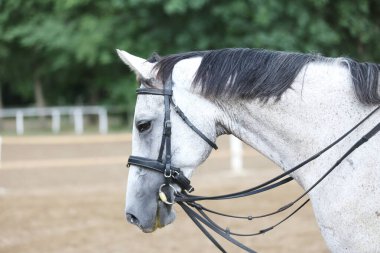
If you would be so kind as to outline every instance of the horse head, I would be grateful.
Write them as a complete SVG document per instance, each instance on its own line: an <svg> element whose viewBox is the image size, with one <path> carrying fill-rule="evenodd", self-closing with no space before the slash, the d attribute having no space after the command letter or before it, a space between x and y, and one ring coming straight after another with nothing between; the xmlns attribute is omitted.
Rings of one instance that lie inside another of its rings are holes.
<svg viewBox="0 0 380 253"><path fill-rule="evenodd" d="M132 164L128 176L126 199L126 215L129 222L138 226L143 232L152 232L157 228L170 224L175 218L175 212L171 206L164 203L159 197L160 186L164 184L165 177L156 171ZM191 88L192 79L201 59L195 58L186 60L186 67L182 62L177 64L173 70L171 77L173 81L173 94L171 98L185 113L187 118L208 138L215 140L217 135L217 124L216 115L217 107L212 103L194 92ZM132 136L132 156L154 160L158 159L162 143L163 135L165 109L163 96L146 94L138 96L135 108ZM171 126L171 150L166 150L168 146L164 145L162 153L171 155L171 166L178 167L185 177L189 178L194 170L207 158L211 151L211 146L196 134L172 108L170 112ZM119 57L134 71L141 88L156 89L163 90L164 80L158 79L155 64L118 49ZM179 191L183 190L176 183L171 187L166 187L168 199L173 199L175 190Z"/></svg>

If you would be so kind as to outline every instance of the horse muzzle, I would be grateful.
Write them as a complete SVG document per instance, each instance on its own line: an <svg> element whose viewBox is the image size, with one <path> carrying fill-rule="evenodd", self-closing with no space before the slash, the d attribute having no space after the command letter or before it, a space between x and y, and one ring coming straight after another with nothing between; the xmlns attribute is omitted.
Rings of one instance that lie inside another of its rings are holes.
<svg viewBox="0 0 380 253"><path fill-rule="evenodd" d="M154 232L157 228L161 228L172 223L175 219L176 215L174 209L161 201L157 202L157 210L154 215L147 219L144 215L146 215L143 211L131 210L126 210L126 218L129 223L134 225L141 229L145 233L149 233Z"/></svg>

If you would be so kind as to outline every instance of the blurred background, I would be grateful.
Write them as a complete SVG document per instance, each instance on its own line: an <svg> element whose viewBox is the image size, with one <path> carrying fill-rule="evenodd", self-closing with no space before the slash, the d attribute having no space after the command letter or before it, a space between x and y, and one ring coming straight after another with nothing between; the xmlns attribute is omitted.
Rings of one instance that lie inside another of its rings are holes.
<svg viewBox="0 0 380 253"><path fill-rule="evenodd" d="M128 171L125 166L130 150L130 132L135 100L135 77L115 54L116 47L147 59L154 52L164 55L186 51L236 47L261 48L309 53L320 53L327 56L347 56L361 61L380 62L380 2L376 0L237 0L231 1L191 0L115 0L101 1L79 0L0 0L0 252L162 252L193 252L197 250L217 252L179 209L176 223L153 234L145 235L125 222L123 211L125 186ZM242 169L237 172L229 169L232 158L230 139L220 138L221 150L212 154L210 158L194 176L194 181L201 193L214 194L240 190L280 172L278 168L259 154L244 146ZM263 252L327 252L310 207L271 234L252 239L242 239L250 246ZM277 207L296 196L301 190L296 184L288 188L264 196L258 200L254 199L232 204L213 204L226 211L245 213L253 210L258 212ZM248 230L260 228L260 223L254 226L234 223L229 225ZM209 179L214 172L219 174L224 187L220 190L220 184ZM230 247L228 251L239 252L236 248ZM263 224L272 224L273 220Z"/></svg>

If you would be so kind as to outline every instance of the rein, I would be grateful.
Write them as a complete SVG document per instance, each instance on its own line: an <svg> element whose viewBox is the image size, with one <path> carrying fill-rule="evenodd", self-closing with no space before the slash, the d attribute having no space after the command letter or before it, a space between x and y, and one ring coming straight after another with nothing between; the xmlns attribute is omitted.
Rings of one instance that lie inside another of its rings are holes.
<svg viewBox="0 0 380 253"><path fill-rule="evenodd" d="M239 247L247 252L254 253L256 252L235 239L231 236L243 237L248 236L255 236L266 233L283 223L296 213L311 200L307 199L300 204L287 216L272 226L265 228L253 233L239 233L231 231L229 228L222 228L211 219L206 213L209 213L230 218L252 220L271 216L283 212L296 204L321 182L348 156L380 131L380 122L375 126L344 153L327 172L322 175L314 184L298 197L294 200L274 211L260 215L240 216L223 213L205 207L197 202L207 200L222 200L240 198L258 194L278 187L287 183L294 179L289 175L314 160L348 136L350 134L375 113L380 109L380 105L376 108L352 128L335 141L320 151L291 169L263 183L251 188L241 191L224 195L212 196L198 196L189 194L194 190L189 179L183 173L180 169L171 165L171 127L170 113L172 104L174 110L180 117L194 132L214 149L218 149L217 145L203 134L198 128L194 126L179 107L174 103L172 90L173 84L171 76L165 83L163 89L145 88L140 88L135 92L139 95L159 95L164 96L164 119L162 139L158 158L155 160L143 157L134 156L130 156L128 162L128 166L133 165L156 171L164 175L165 181L158 190L159 197L161 201L168 205L172 205L177 202L185 212L196 225L215 246L222 252L227 252L210 233L207 228L215 232L225 239ZM174 191L174 200L170 201L163 190L165 187ZM181 188L181 192L176 191L172 184L176 184Z"/></svg>

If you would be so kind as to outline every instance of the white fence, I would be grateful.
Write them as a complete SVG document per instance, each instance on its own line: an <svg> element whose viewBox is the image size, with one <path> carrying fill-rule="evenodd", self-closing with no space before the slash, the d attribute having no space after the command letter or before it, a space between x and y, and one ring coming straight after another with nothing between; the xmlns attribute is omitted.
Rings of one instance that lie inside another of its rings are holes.
<svg viewBox="0 0 380 253"><path fill-rule="evenodd" d="M108 116L106 108L99 106L82 106L80 107L57 107L35 108L24 108L4 109L0 110L0 118L15 118L16 122L16 133L19 135L23 135L25 130L24 121L24 117L39 117L43 116L51 118L51 128L53 133L59 133L61 129L61 115L70 116L73 118L74 129L76 134L82 134L84 131L84 115L98 115L99 133L104 134L108 133ZM231 134L230 139L230 149L231 159L230 164L234 172L240 174L243 170L243 149L242 142ZM2 139L0 134L0 163L1 161L1 150Z"/></svg>
<svg viewBox="0 0 380 253"><path fill-rule="evenodd" d="M4 109L0 110L0 118L15 118L16 122L16 133L19 135L23 135L25 130L24 121L24 117L51 117L51 128L53 133L59 133L61 129L61 115L69 116L73 116L74 128L76 134L82 134L84 131L84 115L98 115L99 129L99 133L104 134L108 133L108 117L106 108L99 106L75 106L73 107L56 107L34 108L20 108Z"/></svg>

